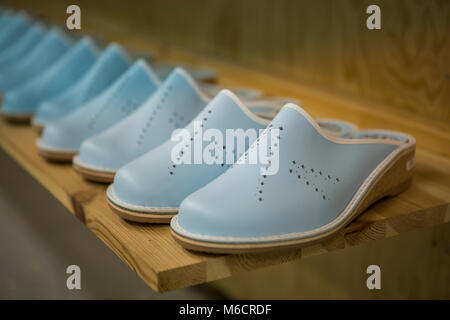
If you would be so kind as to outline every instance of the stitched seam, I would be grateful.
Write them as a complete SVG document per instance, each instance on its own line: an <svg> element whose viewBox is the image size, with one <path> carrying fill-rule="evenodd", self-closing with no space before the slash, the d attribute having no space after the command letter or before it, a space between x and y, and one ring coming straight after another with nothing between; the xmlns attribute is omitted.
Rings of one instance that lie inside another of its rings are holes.
<svg viewBox="0 0 450 320"><path fill-rule="evenodd" d="M43 151L48 151L64 153L78 153L78 150L72 149L60 149L44 145L41 139L39 139L36 143L37 147Z"/></svg>
<svg viewBox="0 0 450 320"><path fill-rule="evenodd" d="M99 171L103 170L105 174L106 173L116 173L118 169L114 169L102 167L98 167L90 165L84 163L79 159L79 155L76 155L73 159L73 163L80 167L81 168L94 171Z"/></svg>
<svg viewBox="0 0 450 320"><path fill-rule="evenodd" d="M143 212L145 213L150 211L151 210L154 212L158 212L158 211L162 212L166 212L170 210L173 211L178 211L178 207L159 207L141 206L130 204L123 201L117 198L114 193L114 189L113 185L110 185L107 189L107 195L110 200L121 207L125 209L131 209L132 211Z"/></svg>

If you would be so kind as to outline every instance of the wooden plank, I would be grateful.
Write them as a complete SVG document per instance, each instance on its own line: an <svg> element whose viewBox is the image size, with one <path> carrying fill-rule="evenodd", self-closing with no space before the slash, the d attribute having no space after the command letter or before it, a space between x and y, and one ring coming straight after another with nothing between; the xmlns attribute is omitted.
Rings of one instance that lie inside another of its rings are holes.
<svg viewBox="0 0 450 320"><path fill-rule="evenodd" d="M70 165L46 162L37 153L35 148L36 134L30 127L13 125L0 122L0 145L72 212L155 290L161 292L224 278L239 273L345 248L366 242L385 238L413 230L444 223L450 221L450 164L448 159L419 149L417 156L417 163L415 179L411 188L399 196L379 202L373 206L357 220L351 224L338 236L321 244L297 250L292 250L261 254L220 256L194 253L184 250L171 238L168 226L150 226L126 222L111 212L107 205L105 195L105 186L85 181L73 171Z"/></svg>
<svg viewBox="0 0 450 320"><path fill-rule="evenodd" d="M450 223L442 225L379 241L373 241L363 246L358 246L309 259L297 260L292 262L239 275L214 282L210 285L234 299L416 299L450 299L450 259L448 253L448 246L450 242ZM381 290L368 290L366 284L368 276L366 272L367 267L374 264L381 267Z"/></svg>

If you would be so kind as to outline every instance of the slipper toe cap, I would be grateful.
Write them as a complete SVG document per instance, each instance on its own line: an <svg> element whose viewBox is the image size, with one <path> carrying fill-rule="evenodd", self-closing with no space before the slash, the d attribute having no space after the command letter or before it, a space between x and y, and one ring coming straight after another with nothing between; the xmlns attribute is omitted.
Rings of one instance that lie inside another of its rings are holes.
<svg viewBox="0 0 450 320"><path fill-rule="evenodd" d="M75 127L68 125L64 123L51 123L46 126L41 137L41 144L49 148L55 149L66 150L79 150L79 140L77 137L77 131Z"/></svg>
<svg viewBox="0 0 450 320"><path fill-rule="evenodd" d="M134 162L131 163L119 169L116 174L114 180L114 196L122 203L121 205L136 211L151 212L153 208L176 208L178 205L166 197L167 193L164 188L160 188L157 180L152 180L144 170L137 169L134 165Z"/></svg>

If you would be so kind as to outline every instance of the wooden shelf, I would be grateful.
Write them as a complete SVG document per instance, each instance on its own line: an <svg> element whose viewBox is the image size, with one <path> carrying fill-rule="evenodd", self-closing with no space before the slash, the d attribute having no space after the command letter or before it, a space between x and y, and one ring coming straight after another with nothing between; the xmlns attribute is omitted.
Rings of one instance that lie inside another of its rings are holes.
<svg viewBox="0 0 450 320"><path fill-rule="evenodd" d="M305 109L315 117L337 118L354 122L362 128L382 128L401 131L414 135L417 140L416 166L414 180L411 188L397 197L381 201L371 207L336 237L323 243L301 249L250 255L217 255L197 254L184 250L172 239L168 226L152 226L126 222L111 212L107 204L105 194L106 186L85 181L72 169L71 165L46 162L37 153L35 145L37 134L28 126L10 124L0 121L0 144L3 148L103 241L146 282L156 291L163 292L224 278L242 272L326 253L364 243L394 236L406 232L450 222L450 124L429 120L412 114L402 113L386 106L343 96L320 88L312 87L234 65L215 58L187 51L167 44L150 41L145 33L128 32L125 28L111 28L111 23L97 19L85 19L83 31L99 33L108 41L116 41L138 50L150 50L162 56L166 60L215 68L220 76L220 84L233 87L242 86L259 88L272 95L290 96L301 100Z"/></svg>
<svg viewBox="0 0 450 320"><path fill-rule="evenodd" d="M413 185L410 189L399 196L378 202L351 224L337 237L324 243L301 249L262 254L246 255L224 255L220 256L192 253L181 248L171 237L168 226L152 226L126 222L111 212L106 202L105 194L106 186L85 181L75 173L70 164L58 164L45 161L37 153L35 146L37 135L29 126L13 125L0 121L0 145L105 243L144 280L156 291L163 292L227 277L237 273L273 265L349 247L366 242L390 237L408 231L444 223L450 221L450 160L448 156L436 154L420 147L417 151L417 163Z"/></svg>

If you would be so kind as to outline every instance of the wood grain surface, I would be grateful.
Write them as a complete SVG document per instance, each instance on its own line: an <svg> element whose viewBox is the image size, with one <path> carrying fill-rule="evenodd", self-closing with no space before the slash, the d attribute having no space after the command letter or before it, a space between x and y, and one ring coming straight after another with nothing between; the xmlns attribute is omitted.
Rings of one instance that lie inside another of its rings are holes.
<svg viewBox="0 0 450 320"><path fill-rule="evenodd" d="M170 0L128 1L116 0L98 1L78 0L82 13L83 30L95 29L102 25L107 27L109 34L124 31L169 45L178 45L244 66L271 73L287 79L335 90L361 98L365 98L438 120L450 121L450 2L446 0L322 0L315 1L303 0ZM28 8L61 24L66 22L65 8L73 2L66 0L50 0L38 3L32 0L11 0L6 2L18 7ZM366 25L366 7L375 3L381 7L382 30L367 30Z"/></svg>
<svg viewBox="0 0 450 320"><path fill-rule="evenodd" d="M450 223L408 233L401 236L378 241L372 241L362 246L357 246L308 259L301 259L284 264L270 267L216 281L210 284L233 299L446 299L450 299L450 257L449 253L450 237ZM368 290L366 285L367 277L367 267L374 264L378 265L381 270L381 290Z"/></svg>

